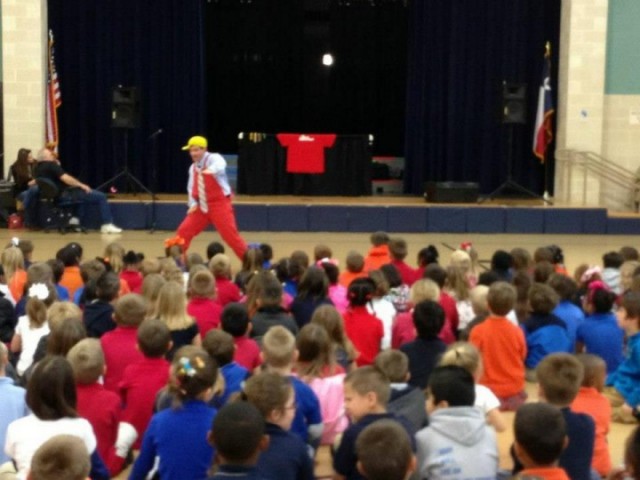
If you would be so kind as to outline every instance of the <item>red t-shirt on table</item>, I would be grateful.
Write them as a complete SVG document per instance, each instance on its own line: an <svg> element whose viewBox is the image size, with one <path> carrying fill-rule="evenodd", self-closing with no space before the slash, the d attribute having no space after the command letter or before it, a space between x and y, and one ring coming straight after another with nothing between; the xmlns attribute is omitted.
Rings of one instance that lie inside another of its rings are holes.
<svg viewBox="0 0 640 480"><path fill-rule="evenodd" d="M286 169L287 173L320 174L325 173L325 154L324 149L333 146L336 138L335 134L285 134L278 134L277 138L281 145L288 148Z"/></svg>

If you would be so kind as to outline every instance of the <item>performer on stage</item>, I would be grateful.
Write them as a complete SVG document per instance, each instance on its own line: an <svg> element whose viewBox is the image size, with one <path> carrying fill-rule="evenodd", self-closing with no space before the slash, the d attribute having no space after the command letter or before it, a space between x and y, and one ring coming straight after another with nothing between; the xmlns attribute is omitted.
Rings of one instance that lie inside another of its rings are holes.
<svg viewBox="0 0 640 480"><path fill-rule="evenodd" d="M192 239L202 231L209 223L213 224L223 239L241 260L247 249L247 245L237 231L236 222L231 200L231 190L226 173L226 162L220 154L207 152L208 140L201 136L194 136L189 139L188 144L181 149L188 150L193 162L189 170L189 177L187 188L189 198L187 215L177 230L177 236L184 240L183 247L183 253L187 251Z"/></svg>

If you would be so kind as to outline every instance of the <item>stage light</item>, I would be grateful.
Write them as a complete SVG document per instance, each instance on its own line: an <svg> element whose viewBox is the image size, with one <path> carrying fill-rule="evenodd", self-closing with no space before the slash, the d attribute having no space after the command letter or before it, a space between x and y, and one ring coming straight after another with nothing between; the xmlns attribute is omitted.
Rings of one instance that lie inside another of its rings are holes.
<svg viewBox="0 0 640 480"><path fill-rule="evenodd" d="M328 53L323 55L322 60L323 65L327 66L328 67L333 65L334 61L333 55Z"/></svg>

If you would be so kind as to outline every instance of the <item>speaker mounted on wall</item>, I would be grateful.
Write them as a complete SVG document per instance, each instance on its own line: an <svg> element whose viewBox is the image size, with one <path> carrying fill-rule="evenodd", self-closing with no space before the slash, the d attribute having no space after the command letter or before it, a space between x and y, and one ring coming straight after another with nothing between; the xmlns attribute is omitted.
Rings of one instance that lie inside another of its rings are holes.
<svg viewBox="0 0 640 480"><path fill-rule="evenodd" d="M114 128L134 129L139 127L140 119L140 97L138 89L134 87L115 86L112 91L112 113L111 126Z"/></svg>
<svg viewBox="0 0 640 480"><path fill-rule="evenodd" d="M527 85L522 83L515 83L503 82L502 103L502 123L507 124L527 124L526 113L526 107Z"/></svg>

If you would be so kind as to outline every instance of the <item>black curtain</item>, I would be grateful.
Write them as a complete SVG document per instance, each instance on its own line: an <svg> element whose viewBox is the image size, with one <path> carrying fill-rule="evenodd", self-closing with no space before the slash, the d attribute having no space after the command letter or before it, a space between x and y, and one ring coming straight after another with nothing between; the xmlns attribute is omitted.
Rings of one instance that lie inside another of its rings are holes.
<svg viewBox="0 0 640 480"><path fill-rule="evenodd" d="M59 110L60 152L63 168L95 187L117 173L123 166L125 150L125 131L111 128L112 87L119 85L137 87L141 96L141 122L139 128L128 131L128 163L133 174L155 191L182 192L185 188L189 158L179 149L191 135L204 132L205 103L204 62L201 1L191 0L48 0L49 24L55 35L56 47L56 64L61 85L62 105ZM150 140L149 136L159 129L164 131Z"/></svg>
<svg viewBox="0 0 640 480"><path fill-rule="evenodd" d="M409 51L406 139L406 165L405 188L409 193L420 194L424 192L423 181L475 181L480 183L481 192L489 193L506 179L507 171L509 128L513 128L513 177L518 183L539 193L543 191L544 168L532 154L533 134L545 43L550 40L553 47L552 66L553 100L557 102L557 74L561 0L413 0L410 4ZM527 124L508 127L501 124L502 82L527 83ZM553 172L553 160L549 158L549 172ZM549 186L554 184L550 177Z"/></svg>
<svg viewBox="0 0 640 480"><path fill-rule="evenodd" d="M378 154L402 155L404 147L404 121L406 101L407 33L407 8L403 0L254 0L250 2L237 0L212 0L207 4L205 28L208 88L208 132L218 150L229 152L238 150L237 138L238 132L295 132L351 134L375 134L374 152ZM330 52L336 61L330 68L322 64L322 56Z"/></svg>

